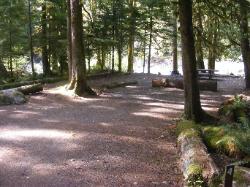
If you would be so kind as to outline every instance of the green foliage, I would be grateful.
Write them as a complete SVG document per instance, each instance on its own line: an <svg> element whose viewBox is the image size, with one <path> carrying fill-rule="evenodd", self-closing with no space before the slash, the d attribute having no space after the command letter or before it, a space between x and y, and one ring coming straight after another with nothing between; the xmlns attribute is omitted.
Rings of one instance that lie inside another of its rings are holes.
<svg viewBox="0 0 250 187"><path fill-rule="evenodd" d="M219 109L219 111L218 111L220 115L230 119L234 124L236 126L238 126L238 128L249 129L250 125L250 104L248 100L242 95L237 95L223 103Z"/></svg>
<svg viewBox="0 0 250 187"><path fill-rule="evenodd" d="M212 149L222 153L226 153L228 155L232 157L236 157L249 156L250 154L250 143L249 145L250 137L250 130L248 130L236 128L231 125L222 125L220 126L208 126L204 127L203 132L204 140L208 146Z"/></svg>
<svg viewBox="0 0 250 187"><path fill-rule="evenodd" d="M180 136L178 135L182 134L186 136L200 136L200 134L201 130L199 125L192 121L186 120L182 120L184 121L180 121L177 126L176 131L177 135Z"/></svg>

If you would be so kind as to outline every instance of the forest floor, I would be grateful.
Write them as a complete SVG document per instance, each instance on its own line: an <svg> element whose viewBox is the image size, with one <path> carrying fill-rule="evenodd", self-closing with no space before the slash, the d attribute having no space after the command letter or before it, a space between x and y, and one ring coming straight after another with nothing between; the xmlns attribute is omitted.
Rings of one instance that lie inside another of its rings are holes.
<svg viewBox="0 0 250 187"><path fill-rule="evenodd" d="M176 145L176 138L173 131L177 120L182 116L184 103L182 90L171 88L161 88L156 89L151 87L151 79L159 76L153 75L134 74L119 77L117 76L90 81L91 85L95 87L115 81L137 80L139 84L105 91L99 97L84 98L74 97L64 90L63 83L47 85L42 93L31 96L28 103L24 105L20 105L0 107L0 186L68 186L172 186L177 187L182 185L182 175L178 168L179 157ZM242 92L242 79L227 80L219 82L220 92L201 92L201 99L203 107L206 111L215 112L222 101L233 94Z"/></svg>

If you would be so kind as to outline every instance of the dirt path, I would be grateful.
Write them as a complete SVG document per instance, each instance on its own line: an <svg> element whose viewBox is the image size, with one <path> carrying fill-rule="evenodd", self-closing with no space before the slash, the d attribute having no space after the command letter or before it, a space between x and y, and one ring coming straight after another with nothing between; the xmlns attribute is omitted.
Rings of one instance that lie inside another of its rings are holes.
<svg viewBox="0 0 250 187"><path fill-rule="evenodd" d="M151 82L152 76L138 75L133 75L92 81L92 85L97 86L105 82L124 80L139 80L139 85L105 91L100 97L84 99L74 98L65 94L63 88L55 88L52 84L41 94L32 96L26 105L0 107L0 186L30 186L34 187L45 186L151 186L182 187L182 176L178 168L178 157L176 145L176 139L171 132L170 127L183 112L183 91L169 88L161 89L151 89ZM201 98L204 109L213 112L222 100L229 95L223 92L214 93L210 92L201 92Z"/></svg>

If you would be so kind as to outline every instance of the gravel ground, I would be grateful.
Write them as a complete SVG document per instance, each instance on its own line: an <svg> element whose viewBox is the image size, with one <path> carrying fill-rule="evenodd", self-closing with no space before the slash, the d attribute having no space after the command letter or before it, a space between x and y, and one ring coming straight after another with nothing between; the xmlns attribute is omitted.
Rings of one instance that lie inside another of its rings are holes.
<svg viewBox="0 0 250 187"><path fill-rule="evenodd" d="M50 85L40 94L31 96L29 102L23 105L0 107L0 186L30 186L34 187L45 186L151 186L182 187L182 175L178 168L178 156L173 128L176 121L181 115L183 111L183 91L173 88L151 89L151 79L158 76L137 74L119 77L112 77L90 81L91 86L97 87L104 83L115 81L138 80L138 85L104 91L99 97L89 98L81 98L75 97L70 93L65 91L64 87L55 87L64 83ZM204 109L211 112L215 112L220 102L232 93L224 89L222 80L220 93L202 92L201 98Z"/></svg>

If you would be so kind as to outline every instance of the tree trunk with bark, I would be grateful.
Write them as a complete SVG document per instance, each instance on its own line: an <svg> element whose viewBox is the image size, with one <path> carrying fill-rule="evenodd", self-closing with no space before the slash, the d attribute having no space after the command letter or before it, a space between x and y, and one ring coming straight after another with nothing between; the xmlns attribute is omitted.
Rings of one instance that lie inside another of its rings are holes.
<svg viewBox="0 0 250 187"><path fill-rule="evenodd" d="M49 60L48 62L48 57L47 40L47 20L46 16L47 18L46 6L46 2L44 2L42 6L42 20L41 18L42 22L42 55L43 71L44 75L47 76L51 74Z"/></svg>
<svg viewBox="0 0 250 187"><path fill-rule="evenodd" d="M71 81L73 76L72 67L72 51L71 34L71 15L70 4L70 0L67 0L67 44L68 42L67 50L68 66L68 79L70 83Z"/></svg>
<svg viewBox="0 0 250 187"><path fill-rule="evenodd" d="M197 17L198 15L197 22L198 30L196 36L196 47L197 63L197 67L200 69L205 69L204 60L203 52L202 39L203 26L202 24L201 11L199 6L198 14Z"/></svg>
<svg viewBox="0 0 250 187"><path fill-rule="evenodd" d="M135 27L135 12L134 8L135 4L135 0L129 0L129 8L130 12L129 23L129 31L128 48L128 70L126 71L130 72L133 72L134 50L134 39L135 35L134 37Z"/></svg>
<svg viewBox="0 0 250 187"><path fill-rule="evenodd" d="M148 57L148 74L150 74L151 60L151 52L152 42L153 28L153 22L152 11L151 13L152 9L153 8L149 7L150 18L150 22L149 24L150 28L148 29L150 29L149 38L149 42Z"/></svg>
<svg viewBox="0 0 250 187"><path fill-rule="evenodd" d="M28 10L29 26L29 42L30 52L30 56L31 68L33 77L35 77L34 61L34 60L33 56L34 58L33 46L32 27L32 15L31 4L31 0L29 0L28 3Z"/></svg>
<svg viewBox="0 0 250 187"><path fill-rule="evenodd" d="M82 5L81 5L79 0L71 0L70 2L71 18L71 34L72 54L72 69L74 73L70 84L74 89L75 94L80 95L78 96L88 95L92 95L96 93L87 85L86 74L86 69L84 57L83 35L82 20Z"/></svg>
<svg viewBox="0 0 250 187"><path fill-rule="evenodd" d="M217 44L218 40L217 42L218 36L218 24L216 20L212 20L214 21L211 21L211 27L212 31L211 29L209 36L210 45L209 43L208 60L208 69L213 69L213 70L215 69L215 65L217 54L217 46L218 46Z"/></svg>
<svg viewBox="0 0 250 187"><path fill-rule="evenodd" d="M185 117L188 119L196 121L201 121L202 119L202 114L203 112L201 107L200 98L200 94L198 84L196 66L196 62L194 42L193 28L192 17L192 0L179 0L180 23L181 36L182 46L182 53L183 69L184 85L185 105L184 109L185 113Z"/></svg>
<svg viewBox="0 0 250 187"><path fill-rule="evenodd" d="M250 8L250 3L249 3L245 0L241 0L239 1L240 7L240 21L241 39L241 48L242 56L244 64L245 77L246 85L246 89L250 89L250 51L249 40L248 21L248 12Z"/></svg>
<svg viewBox="0 0 250 187"><path fill-rule="evenodd" d="M173 49L172 55L173 53L173 69L171 74L173 75L177 75L179 74L178 69L178 51L177 47L178 43L177 32L178 32L177 27L177 6L175 3L173 6L174 10L173 15L173 37L172 41Z"/></svg>

